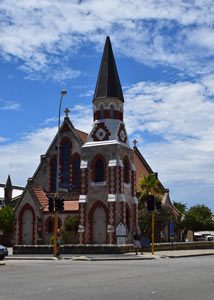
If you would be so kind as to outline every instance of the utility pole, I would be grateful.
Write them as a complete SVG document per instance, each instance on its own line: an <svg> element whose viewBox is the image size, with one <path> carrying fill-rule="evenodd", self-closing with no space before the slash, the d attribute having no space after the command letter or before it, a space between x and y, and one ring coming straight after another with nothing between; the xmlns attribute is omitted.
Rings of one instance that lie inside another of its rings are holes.
<svg viewBox="0 0 214 300"><path fill-rule="evenodd" d="M153 210L152 213L152 255L154 255L154 242L155 228L155 210Z"/></svg>
<svg viewBox="0 0 214 300"><path fill-rule="evenodd" d="M150 213L151 211L152 217L152 244L151 248L152 252L152 255L154 255L154 250L155 234L155 210L159 211L160 209L161 211L162 205L161 200L157 201L157 199L156 201L154 195L148 195L147 198L147 208Z"/></svg>

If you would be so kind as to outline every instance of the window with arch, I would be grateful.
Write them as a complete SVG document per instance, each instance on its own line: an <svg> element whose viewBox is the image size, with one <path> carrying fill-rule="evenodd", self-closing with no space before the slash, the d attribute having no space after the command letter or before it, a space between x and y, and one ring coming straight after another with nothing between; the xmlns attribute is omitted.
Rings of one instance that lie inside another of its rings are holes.
<svg viewBox="0 0 214 300"><path fill-rule="evenodd" d="M65 188L69 188L70 186L70 163L71 149L72 147L71 142L69 139L65 139L61 144L60 156L61 158L61 187Z"/></svg>
<svg viewBox="0 0 214 300"><path fill-rule="evenodd" d="M130 164L128 158L129 157L125 157L123 161L124 169L124 183L128 184L130 181Z"/></svg>
<svg viewBox="0 0 214 300"><path fill-rule="evenodd" d="M80 158L79 154L75 154L77 155L74 155L72 167L73 167L72 174L73 175L72 182L72 189L73 191L77 191L79 190L80 174Z"/></svg>
<svg viewBox="0 0 214 300"><path fill-rule="evenodd" d="M114 118L114 114L115 108L113 104L111 104L110 107L110 118L114 119L112 118Z"/></svg>
<svg viewBox="0 0 214 300"><path fill-rule="evenodd" d="M130 217L131 219L130 209L127 203L126 206L126 225L129 232L130 230Z"/></svg>
<svg viewBox="0 0 214 300"><path fill-rule="evenodd" d="M103 182L104 180L104 170L105 172L104 161L102 159L98 159L95 164L95 182Z"/></svg>
<svg viewBox="0 0 214 300"><path fill-rule="evenodd" d="M57 162L56 155L54 155L51 160L50 163L50 190L52 191L56 191L56 180L57 166Z"/></svg>
<svg viewBox="0 0 214 300"><path fill-rule="evenodd" d="M92 181L95 182L104 182L105 180L105 167L106 165L103 157L98 155L93 161L92 164Z"/></svg>
<svg viewBox="0 0 214 300"><path fill-rule="evenodd" d="M54 229L54 222L53 218L49 218L47 224L47 232L49 233L53 233Z"/></svg>
<svg viewBox="0 0 214 300"><path fill-rule="evenodd" d="M104 117L104 106L105 105L101 104L100 109L100 119L103 119Z"/></svg>

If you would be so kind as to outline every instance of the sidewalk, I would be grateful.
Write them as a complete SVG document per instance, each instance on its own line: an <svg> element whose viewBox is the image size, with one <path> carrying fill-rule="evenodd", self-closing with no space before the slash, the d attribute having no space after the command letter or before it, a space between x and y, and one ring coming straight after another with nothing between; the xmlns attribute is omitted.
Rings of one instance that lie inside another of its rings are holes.
<svg viewBox="0 0 214 300"><path fill-rule="evenodd" d="M197 250L185 250L163 251L159 251L154 253L154 257L151 253L147 252L146 251L143 255L139 254L137 256L134 252L130 253L120 254L88 254L82 255L62 254L61 259L76 261L109 261L120 260L118 261L127 260L148 260L164 258L171 258L192 257L197 256L214 255L214 249L199 249ZM56 258L51 255L47 255L10 255L5 258L4 262L10 260L56 260Z"/></svg>

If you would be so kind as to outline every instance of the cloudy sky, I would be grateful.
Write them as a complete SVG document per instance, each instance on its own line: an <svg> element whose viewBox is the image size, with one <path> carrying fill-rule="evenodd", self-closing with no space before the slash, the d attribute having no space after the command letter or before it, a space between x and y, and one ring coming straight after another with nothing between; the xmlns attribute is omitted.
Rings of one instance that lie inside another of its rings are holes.
<svg viewBox="0 0 214 300"><path fill-rule="evenodd" d="M60 0L0 0L0 169L0 182L4 183L9 173L15 185L25 185L27 178L32 176L40 160L40 155L44 154L57 129L57 117L60 93L60 89L66 89L68 94L63 100L63 108L68 107L71 111L71 119L76 128L89 132L92 124L92 98L106 35L110 35L125 99L125 121L131 142L135 137L138 141L138 147L153 170L158 173L161 181L165 187L170 189L171 200L181 201L189 206L197 204L205 204L214 211L214 85L214 29L214 8L212 0L191 0L187 1L161 0L110 0L106 1L92 0L80 1Z"/></svg>

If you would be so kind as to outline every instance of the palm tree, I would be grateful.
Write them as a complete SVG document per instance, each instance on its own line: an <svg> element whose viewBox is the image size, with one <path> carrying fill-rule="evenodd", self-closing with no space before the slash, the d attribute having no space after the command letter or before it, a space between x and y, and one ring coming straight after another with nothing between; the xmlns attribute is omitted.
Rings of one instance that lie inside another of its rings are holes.
<svg viewBox="0 0 214 300"><path fill-rule="evenodd" d="M140 201L139 210L139 222L141 230L142 233L146 236L152 236L152 253L154 254L154 223L154 211L152 212L152 216L145 208L145 204L147 200L149 195L151 195L155 196L155 199L156 203L161 201L160 197L164 192L163 188L161 188L161 184L157 177L156 173L152 173L146 176L145 176L140 180L139 185L139 189L138 196Z"/></svg>
<svg viewBox="0 0 214 300"><path fill-rule="evenodd" d="M139 184L139 199L142 200L146 200L148 195L159 195L163 194L163 191L160 186L160 182L155 173L152 173L148 175L143 177L140 181Z"/></svg>

